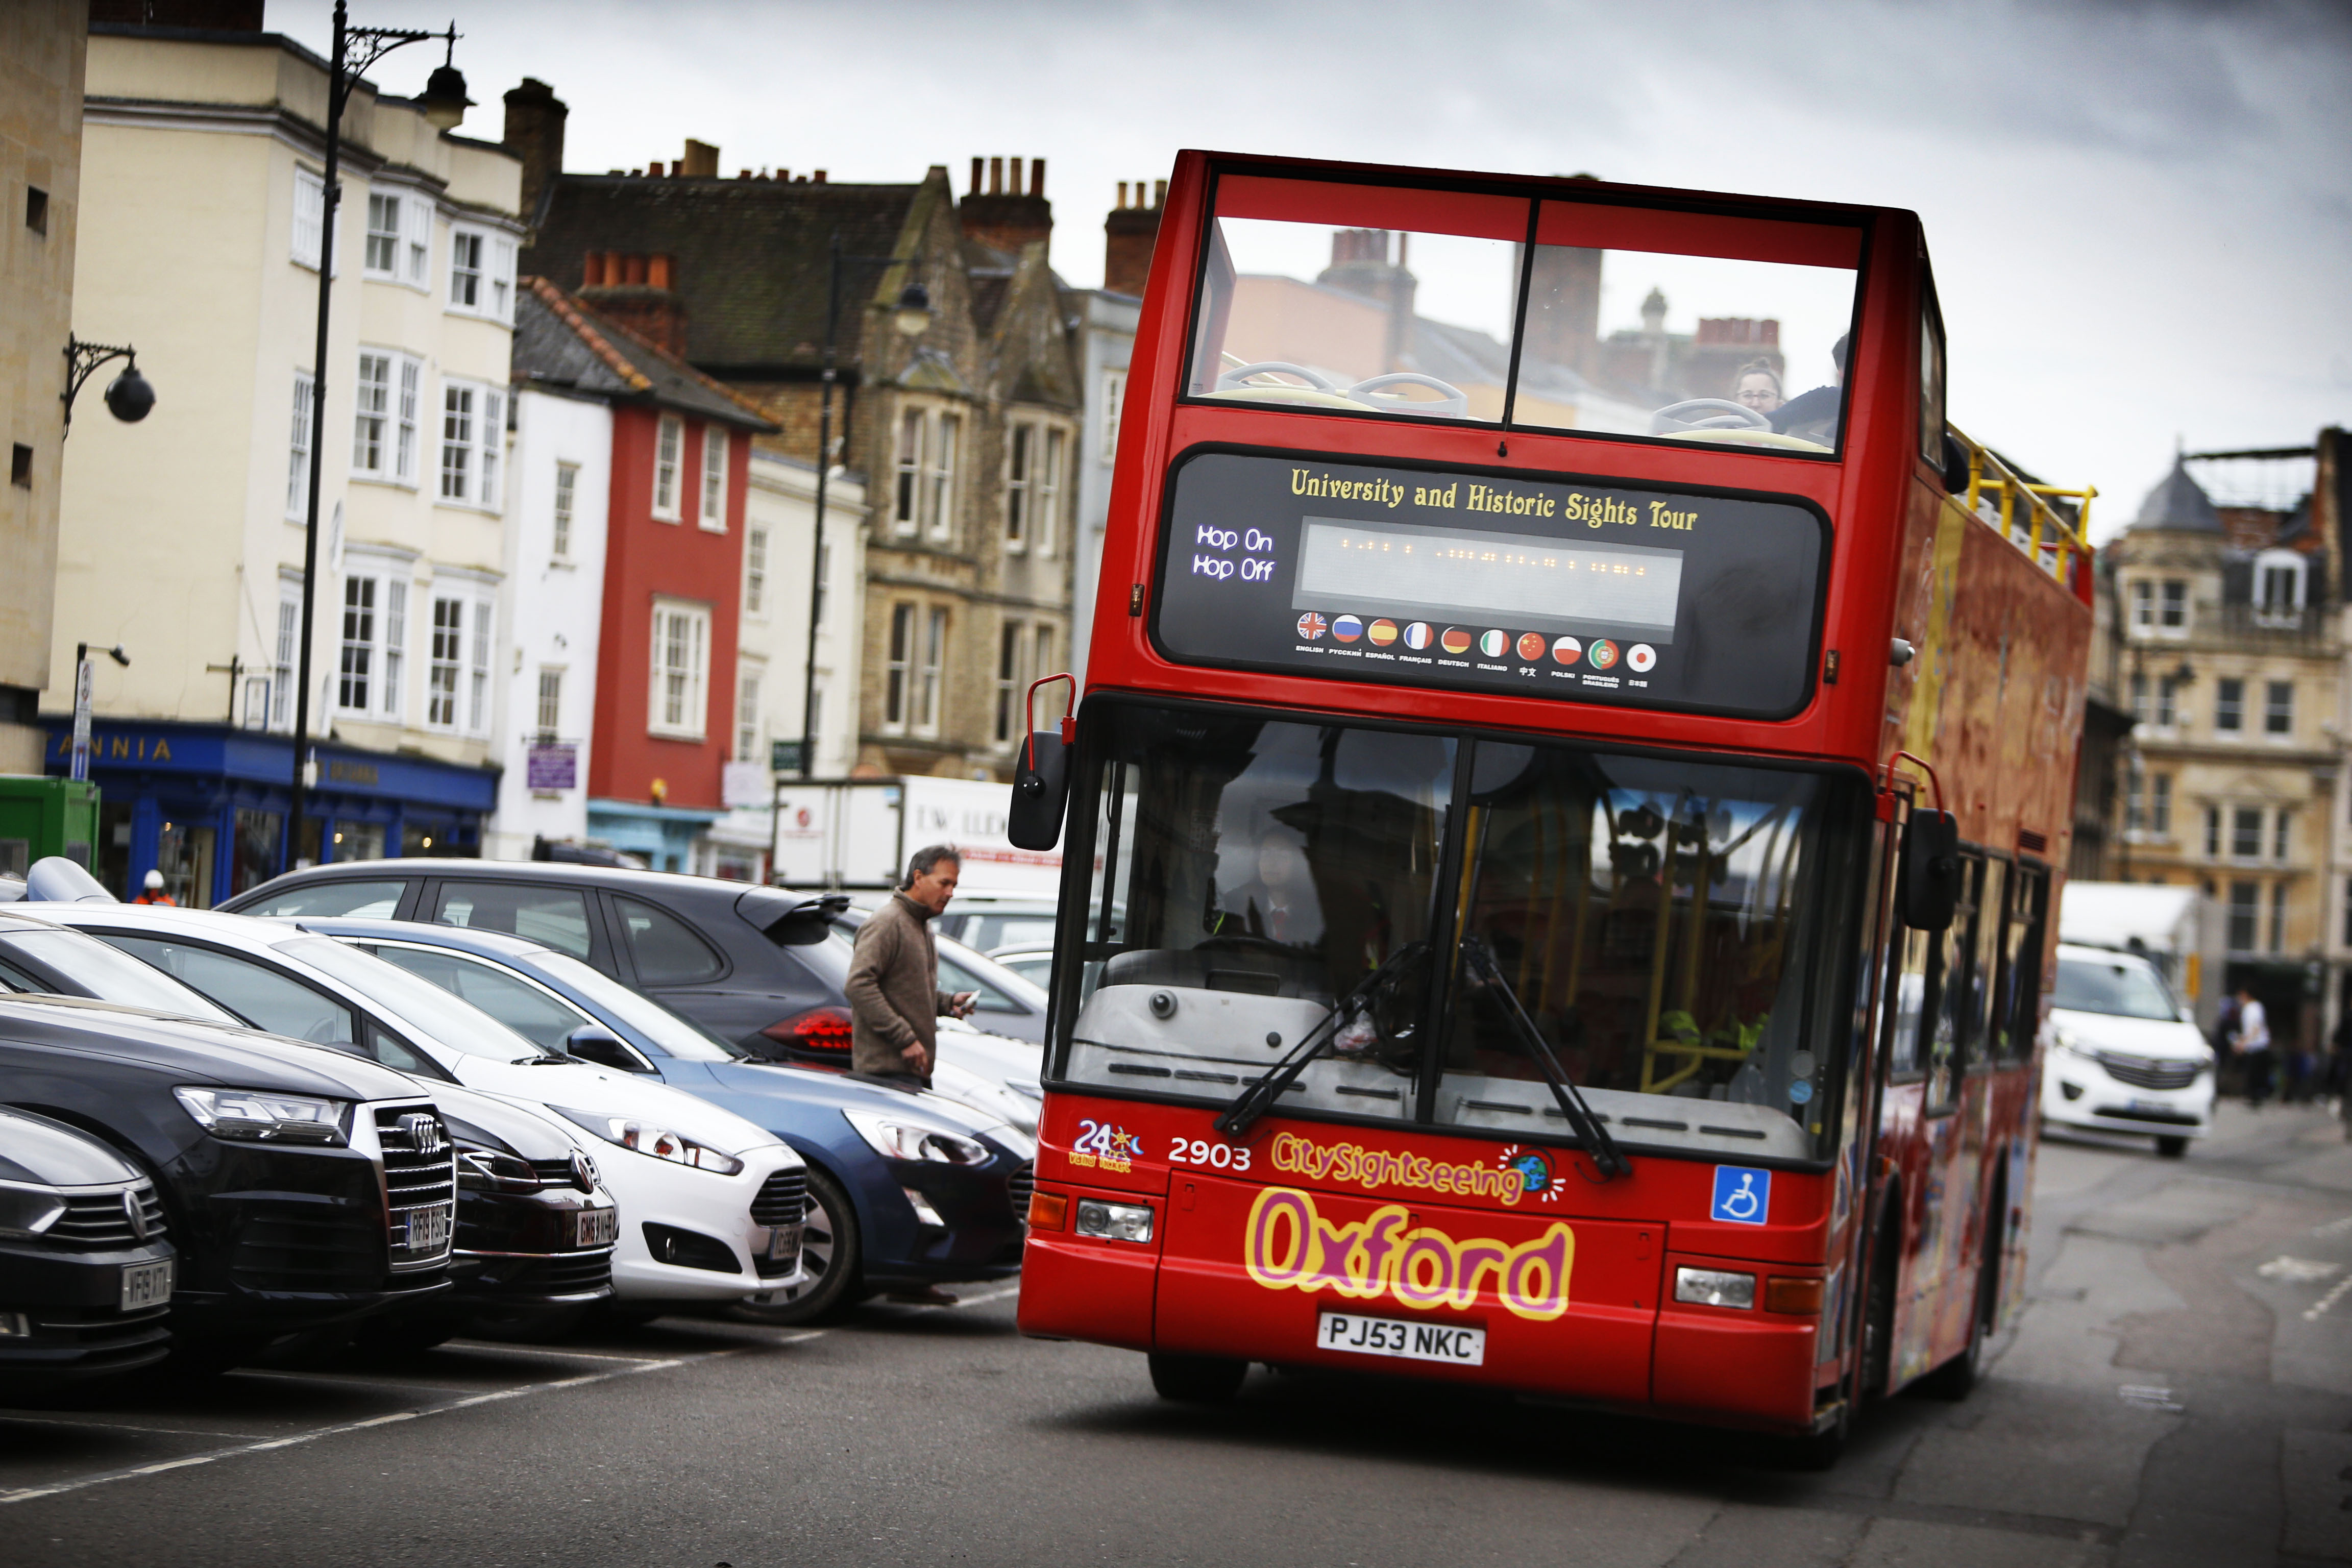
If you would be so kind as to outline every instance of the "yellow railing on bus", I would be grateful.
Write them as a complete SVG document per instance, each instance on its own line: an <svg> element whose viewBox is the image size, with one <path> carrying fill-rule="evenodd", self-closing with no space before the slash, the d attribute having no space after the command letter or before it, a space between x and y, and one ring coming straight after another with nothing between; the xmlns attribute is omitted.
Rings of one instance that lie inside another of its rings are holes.
<svg viewBox="0 0 2352 1568"><path fill-rule="evenodd" d="M1967 511L1995 528L2061 583L2073 587L2074 562L2093 555L2086 539L2090 504L2097 493L2094 486L2073 489L2028 481L2013 470L1992 451L1948 424L1947 430L1969 453L1969 478L1965 496L1955 497ZM2052 502L2074 502L2074 518L2070 521Z"/></svg>

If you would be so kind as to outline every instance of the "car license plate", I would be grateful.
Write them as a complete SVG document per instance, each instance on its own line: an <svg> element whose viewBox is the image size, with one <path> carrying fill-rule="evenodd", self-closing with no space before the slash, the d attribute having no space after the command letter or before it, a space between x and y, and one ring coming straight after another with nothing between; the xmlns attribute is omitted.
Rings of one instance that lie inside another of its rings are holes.
<svg viewBox="0 0 2352 1568"><path fill-rule="evenodd" d="M614 1245L617 1235L617 1208L607 1207L577 1211L573 1217L574 1235L573 1247L583 1248Z"/></svg>
<svg viewBox="0 0 2352 1568"><path fill-rule="evenodd" d="M1484 1364L1485 1331L1481 1329L1366 1317L1325 1311L1318 1317L1318 1347L1325 1350L1475 1366Z"/></svg>
<svg viewBox="0 0 2352 1568"><path fill-rule="evenodd" d="M403 1211L406 1218L406 1238L405 1250L412 1254L428 1255L446 1250L449 1247L454 1205L446 1204Z"/></svg>
<svg viewBox="0 0 2352 1568"><path fill-rule="evenodd" d="M121 1281L121 1310L127 1311L168 1303L173 1291L175 1264L172 1259L122 1267Z"/></svg>
<svg viewBox="0 0 2352 1568"><path fill-rule="evenodd" d="M771 1231L765 1256L769 1261L784 1261L797 1259L802 1249L803 1227L801 1224L775 1226Z"/></svg>

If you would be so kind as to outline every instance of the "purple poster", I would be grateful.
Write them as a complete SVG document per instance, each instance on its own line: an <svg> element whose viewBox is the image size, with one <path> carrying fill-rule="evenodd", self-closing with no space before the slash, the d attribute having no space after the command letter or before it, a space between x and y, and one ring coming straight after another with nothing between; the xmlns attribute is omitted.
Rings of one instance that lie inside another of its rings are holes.
<svg viewBox="0 0 2352 1568"><path fill-rule="evenodd" d="M528 788L536 791L569 790L577 786L577 745L571 743L544 743L529 746L527 756Z"/></svg>

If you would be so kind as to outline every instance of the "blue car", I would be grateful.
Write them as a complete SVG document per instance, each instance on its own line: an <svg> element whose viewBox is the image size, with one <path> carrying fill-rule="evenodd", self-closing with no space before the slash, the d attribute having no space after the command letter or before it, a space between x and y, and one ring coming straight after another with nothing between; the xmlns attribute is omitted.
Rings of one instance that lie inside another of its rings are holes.
<svg viewBox="0 0 2352 1568"><path fill-rule="evenodd" d="M651 1075L772 1131L803 1156L809 1174L805 1283L753 1298L738 1311L773 1322L805 1322L881 1291L919 1291L946 1283L1003 1279L1019 1270L1033 1171L1034 1143L1012 1127L941 1096L824 1069L757 1060L576 958L523 938L500 932L380 920L312 917L293 921L304 931L345 940L439 985L542 1046L616 1069Z"/></svg>

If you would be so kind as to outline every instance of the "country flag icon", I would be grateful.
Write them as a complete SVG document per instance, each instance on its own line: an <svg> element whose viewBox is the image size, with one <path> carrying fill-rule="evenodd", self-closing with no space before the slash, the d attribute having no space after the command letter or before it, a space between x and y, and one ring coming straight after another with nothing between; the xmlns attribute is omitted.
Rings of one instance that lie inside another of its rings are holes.
<svg viewBox="0 0 2352 1568"><path fill-rule="evenodd" d="M1372 621L1366 629L1370 642L1377 646L1385 647L1396 641L1399 634L1397 625L1391 620L1382 618Z"/></svg>
<svg viewBox="0 0 2352 1568"><path fill-rule="evenodd" d="M1465 630L1456 627L1449 627L1443 634L1441 647L1445 653L1455 655L1465 654L1470 649L1473 640L1472 635Z"/></svg>
<svg viewBox="0 0 2352 1568"><path fill-rule="evenodd" d="M1335 618L1331 624L1331 632L1335 640L1341 643L1351 643L1361 637L1364 632L1364 624L1358 616L1351 615L1343 615Z"/></svg>
<svg viewBox="0 0 2352 1568"><path fill-rule="evenodd" d="M1509 645L1508 634L1499 630L1490 629L1480 636L1478 645L1481 655L1492 658L1498 658L1504 656Z"/></svg>
<svg viewBox="0 0 2352 1568"><path fill-rule="evenodd" d="M1629 668L1635 673L1646 673L1654 668L1656 662L1656 652L1650 645L1637 644L1626 649L1626 662Z"/></svg>
<svg viewBox="0 0 2352 1568"><path fill-rule="evenodd" d="M1554 641L1551 647L1552 658L1561 666L1574 665L1583 650L1580 640L1574 637L1563 636Z"/></svg>
<svg viewBox="0 0 2352 1568"><path fill-rule="evenodd" d="M1588 647L1587 657L1594 669L1605 670L1614 666L1619 659L1619 649L1612 641L1605 639L1596 639Z"/></svg>
<svg viewBox="0 0 2352 1568"><path fill-rule="evenodd" d="M1319 640L1328 629L1328 623L1324 616L1315 612L1308 612L1300 616L1297 624L1297 634L1302 639L1311 641Z"/></svg>
<svg viewBox="0 0 2352 1568"><path fill-rule="evenodd" d="M1536 662L1540 660L1546 649L1546 640L1539 633L1529 632L1521 635L1517 641L1517 649L1518 656L1523 661Z"/></svg>
<svg viewBox="0 0 2352 1568"><path fill-rule="evenodd" d="M1433 635L1429 624L1416 621L1406 626L1402 632L1402 640L1407 647L1417 650L1430 647Z"/></svg>

